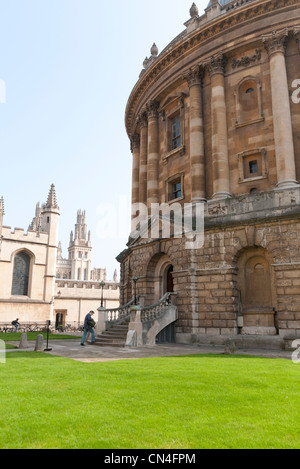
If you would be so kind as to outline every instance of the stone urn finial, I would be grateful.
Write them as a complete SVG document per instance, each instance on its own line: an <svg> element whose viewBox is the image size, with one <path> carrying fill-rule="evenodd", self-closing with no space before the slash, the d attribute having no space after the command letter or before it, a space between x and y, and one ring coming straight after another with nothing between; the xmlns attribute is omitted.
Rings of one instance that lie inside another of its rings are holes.
<svg viewBox="0 0 300 469"><path fill-rule="evenodd" d="M155 43L154 42L151 48L151 56L155 57L158 55L158 51L159 52L157 47Z"/></svg>
<svg viewBox="0 0 300 469"><path fill-rule="evenodd" d="M190 14L191 18L192 18L199 15L199 12L198 8L195 3L193 3L190 9Z"/></svg>

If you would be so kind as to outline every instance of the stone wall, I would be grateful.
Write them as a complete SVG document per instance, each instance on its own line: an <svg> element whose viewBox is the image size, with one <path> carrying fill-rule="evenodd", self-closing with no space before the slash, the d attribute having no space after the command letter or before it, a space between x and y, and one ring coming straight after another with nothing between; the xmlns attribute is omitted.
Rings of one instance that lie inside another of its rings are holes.
<svg viewBox="0 0 300 469"><path fill-rule="evenodd" d="M139 240L132 244L123 259L123 274L130 272L138 277L137 293L145 296L145 304L151 305L164 295L164 273L168 264L173 266L174 289L177 293L178 318L177 325L177 336L179 341L199 340L202 335L229 335L243 333L244 329L251 333L264 333L286 335L291 333L300 335L300 231L299 206L300 189L287 190L231 199L222 202L206 205L204 246L199 250L186 250L185 239ZM263 282L260 293L260 280L257 285L253 276L255 291L245 284L245 272L250 269L248 263L253 258L259 268L266 268L265 275L269 275L269 291L264 292L263 288L267 288ZM121 281L121 290L126 289L129 279L125 276ZM258 304L246 295L257 297ZM214 206L218 206L219 216L214 209ZM249 327L245 328L245 317Z"/></svg>

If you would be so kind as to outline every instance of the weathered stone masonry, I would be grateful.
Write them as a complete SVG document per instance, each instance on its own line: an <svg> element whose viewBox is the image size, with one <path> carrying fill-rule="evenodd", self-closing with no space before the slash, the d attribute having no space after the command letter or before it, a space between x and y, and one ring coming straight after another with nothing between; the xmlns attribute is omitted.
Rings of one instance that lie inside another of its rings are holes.
<svg viewBox="0 0 300 469"><path fill-rule="evenodd" d="M130 239L127 248L119 257L121 264L121 302L129 301L133 295L132 276L138 276L138 291L148 305L157 301L170 287L177 293L178 319L176 323L177 341L191 342L212 336L245 335L300 335L300 148L300 105L292 101L293 82L300 78L299 42L300 20L300 0L232 2L234 1L211 1L202 17L194 4L184 31L158 55L156 51L147 62L128 100L125 119L127 131L132 144L133 160L132 202L143 202L150 209L151 203L168 204L204 203L205 209L205 230L204 247L197 249L186 249L186 239Z"/></svg>

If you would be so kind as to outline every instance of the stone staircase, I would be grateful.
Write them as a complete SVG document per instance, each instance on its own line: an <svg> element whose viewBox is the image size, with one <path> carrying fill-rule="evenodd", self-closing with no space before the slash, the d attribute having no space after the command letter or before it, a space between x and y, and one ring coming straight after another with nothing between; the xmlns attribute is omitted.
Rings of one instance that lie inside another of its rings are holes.
<svg viewBox="0 0 300 469"><path fill-rule="evenodd" d="M96 337L95 345L98 346L120 347L124 347L126 342L129 324L129 320L121 324L113 326L104 332L100 335Z"/></svg>

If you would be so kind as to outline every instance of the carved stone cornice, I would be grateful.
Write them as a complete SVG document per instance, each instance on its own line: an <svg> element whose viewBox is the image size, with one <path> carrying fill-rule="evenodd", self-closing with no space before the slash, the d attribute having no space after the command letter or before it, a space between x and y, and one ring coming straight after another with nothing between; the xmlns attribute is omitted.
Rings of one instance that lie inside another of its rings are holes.
<svg viewBox="0 0 300 469"><path fill-rule="evenodd" d="M226 58L222 52L221 52L211 57L210 62L208 66L210 76L212 76L216 74L220 74L224 75L227 62Z"/></svg>
<svg viewBox="0 0 300 469"><path fill-rule="evenodd" d="M136 116L144 106L143 99L147 91L150 95L151 86L155 83L177 64L185 58L186 61L196 50L201 48L202 45L221 37L231 30L234 37L238 37L235 34L240 26L247 26L278 12L283 11L294 13L300 6L300 0L281 0L261 0L261 2L244 2L244 4L221 15L214 20L202 25L190 34L185 31L172 41L161 53L156 60L145 72L140 78L133 89L127 103L125 117L126 128L129 135L132 133ZM253 29L253 35L255 35L255 29Z"/></svg>
<svg viewBox="0 0 300 469"><path fill-rule="evenodd" d="M273 33L267 34L262 36L262 41L266 50L267 50L269 58L274 54L279 52L285 54L286 47L289 30L288 28L284 28L284 29L276 31L271 32Z"/></svg>

